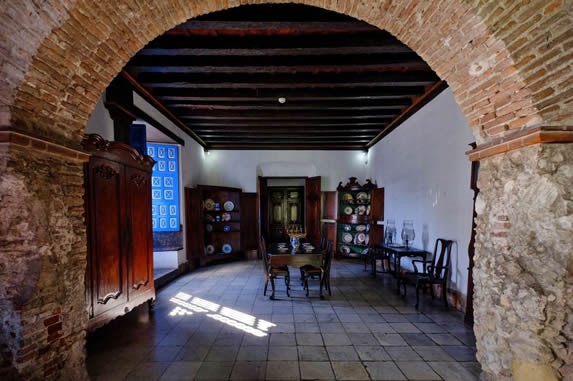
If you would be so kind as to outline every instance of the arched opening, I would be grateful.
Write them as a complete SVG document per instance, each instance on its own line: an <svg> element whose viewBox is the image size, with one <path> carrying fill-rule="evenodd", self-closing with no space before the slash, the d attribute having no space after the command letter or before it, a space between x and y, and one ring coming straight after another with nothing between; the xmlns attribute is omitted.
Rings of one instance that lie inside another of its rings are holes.
<svg viewBox="0 0 573 381"><path fill-rule="evenodd" d="M205 2L198 5L166 1L159 4L77 4L69 8L62 4L43 4L29 12L26 5L8 6L2 15L6 31L3 45L6 59L2 68L5 84L1 96L3 190L2 210L9 218L2 234L7 237L3 259L19 263L18 270L1 276L5 285L2 334L8 341L2 352L20 359L17 366L8 366L15 372L39 378L58 373L83 378L83 330L81 278L85 262L85 242L81 202L81 162L86 157L77 149L86 121L100 94L128 59L154 37L188 18L228 7L218 2ZM520 24L510 21L515 5L497 8L492 2L473 8L461 1L446 1L434 4L359 2L330 2L317 5L363 20L393 34L421 55L439 75L449 83L480 144L491 144L475 153L479 158L536 143L572 141L566 108L568 96L566 42L568 13L566 5L533 3L519 10ZM566 208L571 154L567 144L542 144L484 160L482 194L478 202L477 314L479 358L487 371L499 377L515 375L536 363L552 377L555 368L567 373L568 362L562 343L570 338L567 322L571 310L570 285L565 274L571 263L570 210ZM540 44L527 45L523 32L535 42L544 37L551 49L544 50ZM519 321L522 339L515 342L508 338ZM49 350L40 356L38 343ZM40 358L44 368L38 369L33 365ZM549 66L537 69L539 62L547 62ZM507 139L503 145L497 144L499 136ZM550 194L540 201L538 194ZM67 354L55 354L60 347ZM147 25L136 30L133 25ZM520 302L511 301L516 294Z"/></svg>

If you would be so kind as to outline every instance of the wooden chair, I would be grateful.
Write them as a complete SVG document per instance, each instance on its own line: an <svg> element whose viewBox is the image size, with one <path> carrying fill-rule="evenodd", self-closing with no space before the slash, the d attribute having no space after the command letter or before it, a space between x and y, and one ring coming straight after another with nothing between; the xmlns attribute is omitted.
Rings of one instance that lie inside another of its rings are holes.
<svg viewBox="0 0 573 381"><path fill-rule="evenodd" d="M390 268L390 263L391 259L390 257L384 248L377 246L368 248L368 258L370 262L372 275L376 277L377 269L376 263L379 259L381 263L381 273L389 273L391 269Z"/></svg>
<svg viewBox="0 0 573 381"><path fill-rule="evenodd" d="M451 250L453 241L444 239L436 239L432 261L416 260L412 261L415 272L407 272L401 275L401 279L405 296L406 292L406 283L410 283L416 286L416 303L415 307L418 308L419 304L419 292L420 288L429 287L432 298L434 298L433 285L438 284L441 286L442 295L445 307L447 307L447 282L449 277L450 269ZM422 264L422 272L418 271L417 264Z"/></svg>
<svg viewBox="0 0 573 381"><path fill-rule="evenodd" d="M321 239L320 247L319 248L319 252L323 254L326 252L332 252L333 246L333 240L327 240L325 236L322 236ZM311 265L304 265L300 267L299 266L300 274L301 285L304 285L304 270L309 267L315 267Z"/></svg>
<svg viewBox="0 0 573 381"><path fill-rule="evenodd" d="M332 256L333 241L329 240L327 244L327 249L322 254L322 263L320 268L310 265L304 266L303 275L303 280L304 288L306 291L306 296L309 296L309 291L308 280L314 276L318 276L320 280L320 296L323 300L323 288L328 290L329 296L331 296L330 278L330 270L331 266Z"/></svg>
<svg viewBox="0 0 573 381"><path fill-rule="evenodd" d="M290 297L290 274L288 266L271 266L269 263L268 253L266 249L266 245L265 241L262 236L259 242L259 249L261 253L263 260L265 278L264 293L265 297L268 287L269 279L273 285L274 284L274 280L280 277L284 277L286 289L287 296Z"/></svg>

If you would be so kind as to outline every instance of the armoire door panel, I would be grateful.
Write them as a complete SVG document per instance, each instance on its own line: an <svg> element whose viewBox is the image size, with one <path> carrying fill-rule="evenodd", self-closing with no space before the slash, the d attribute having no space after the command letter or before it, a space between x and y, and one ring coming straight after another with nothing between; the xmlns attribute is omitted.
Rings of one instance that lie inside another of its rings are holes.
<svg viewBox="0 0 573 381"><path fill-rule="evenodd" d="M93 295L93 313L97 314L125 303L127 299L125 280L126 274L126 257L124 249L124 236L120 222L123 218L125 209L120 197L122 193L123 181L122 182L123 171L121 165L111 161L99 159L95 159L91 169L91 188L88 192L92 200L93 209L91 213L93 220L90 224L92 236L97 236L98 240L91 240L91 244L95 245L97 252L101 254L91 258L91 263Z"/></svg>
<svg viewBox="0 0 573 381"><path fill-rule="evenodd" d="M149 177L146 172L134 168L126 167L126 178L127 210L129 217L127 220L126 227L129 259L129 294L130 298L139 291L143 291L153 286L153 262L151 219L151 191Z"/></svg>

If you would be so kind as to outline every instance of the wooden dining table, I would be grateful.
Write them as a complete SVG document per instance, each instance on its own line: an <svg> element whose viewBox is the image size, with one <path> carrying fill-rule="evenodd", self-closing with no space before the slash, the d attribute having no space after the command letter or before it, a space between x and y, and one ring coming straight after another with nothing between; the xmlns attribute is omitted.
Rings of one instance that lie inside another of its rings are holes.
<svg viewBox="0 0 573 381"><path fill-rule="evenodd" d="M308 253L309 252L291 250L286 252L280 252L275 248L268 253L269 265L274 267L285 266L283 265L299 268L305 265L312 265L319 268L322 264L322 254L315 251ZM275 292L275 286L274 281L272 278L271 281L272 293L269 299L274 300Z"/></svg>
<svg viewBox="0 0 573 381"><path fill-rule="evenodd" d="M401 260L403 257L416 258L421 258L425 261L430 253L424 250L412 247L409 247L398 245L381 244L383 245L378 246L384 250L387 256L393 263L394 268L392 272L397 280L397 291L400 292L401 272ZM375 276L376 274L376 258L372 258L371 262L372 266L372 275Z"/></svg>

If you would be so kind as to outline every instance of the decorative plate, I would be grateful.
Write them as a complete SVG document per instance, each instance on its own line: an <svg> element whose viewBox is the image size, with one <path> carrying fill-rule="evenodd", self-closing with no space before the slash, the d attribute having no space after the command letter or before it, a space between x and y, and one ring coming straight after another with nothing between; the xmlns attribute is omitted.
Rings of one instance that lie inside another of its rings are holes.
<svg viewBox="0 0 573 381"><path fill-rule="evenodd" d="M363 205L359 205L356 210L357 214L360 215L364 215L366 212L366 207Z"/></svg>
<svg viewBox="0 0 573 381"><path fill-rule="evenodd" d="M211 199L206 199L204 202L204 206L206 210L210 210L208 211L214 210L215 204L215 202Z"/></svg>
<svg viewBox="0 0 573 381"><path fill-rule="evenodd" d="M231 216L230 213L223 213L222 216L222 221L229 221L231 220Z"/></svg>
<svg viewBox="0 0 573 381"><path fill-rule="evenodd" d="M344 214L349 215L351 215L353 212L353 208L349 206L345 207L343 211L344 211Z"/></svg>
<svg viewBox="0 0 573 381"><path fill-rule="evenodd" d="M366 230L366 225L357 225L355 228L356 231L358 232L362 232Z"/></svg>
<svg viewBox="0 0 573 381"><path fill-rule="evenodd" d="M366 210L366 215L370 215L370 211L371 209L370 205L367 205Z"/></svg>
<svg viewBox="0 0 573 381"><path fill-rule="evenodd" d="M367 200L368 198L368 194L365 192L359 192L358 194L357 192L356 199L359 200Z"/></svg>
<svg viewBox="0 0 573 381"><path fill-rule="evenodd" d="M208 222L210 222L214 221L214 217L210 214L206 214L205 216L205 220Z"/></svg>
<svg viewBox="0 0 573 381"><path fill-rule="evenodd" d="M214 227L210 224L206 224L205 229L208 232L212 232L213 228Z"/></svg>
<svg viewBox="0 0 573 381"><path fill-rule="evenodd" d="M342 198L344 202L352 202L354 200L353 195L349 193L344 193L346 194L343 194Z"/></svg>
<svg viewBox="0 0 573 381"><path fill-rule="evenodd" d="M368 245L369 243L369 234L366 234L365 237L364 244Z"/></svg>
<svg viewBox="0 0 573 381"><path fill-rule="evenodd" d="M343 231L351 231L352 227L351 225L344 225L343 229L345 230Z"/></svg>
<svg viewBox="0 0 573 381"><path fill-rule="evenodd" d="M351 251L351 250L348 246L344 245L340 247L340 251L342 254L346 254L346 255L350 253Z"/></svg>
<svg viewBox="0 0 573 381"><path fill-rule="evenodd" d="M348 233L344 233L342 237L343 241L346 243L351 243L353 239L353 238L352 234Z"/></svg>
<svg viewBox="0 0 573 381"><path fill-rule="evenodd" d="M358 235L357 233L356 240L358 244L360 244L364 243L366 238L366 235L363 233L359 233Z"/></svg>
<svg viewBox="0 0 573 381"><path fill-rule="evenodd" d="M209 255L213 254L215 250L213 245L207 245L205 248L205 252L208 256Z"/></svg>
<svg viewBox="0 0 573 381"><path fill-rule="evenodd" d="M229 244L224 244L222 247L222 252L225 254L230 254L232 251L233 250L231 245Z"/></svg>
<svg viewBox="0 0 573 381"><path fill-rule="evenodd" d="M234 209L234 203L231 201L226 201L223 205L223 209L226 211L233 211Z"/></svg>
<svg viewBox="0 0 573 381"><path fill-rule="evenodd" d="M225 232L229 232L231 231L231 227L229 225L225 225L223 228L224 233Z"/></svg>

